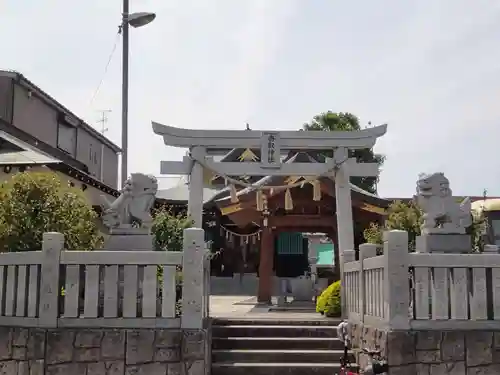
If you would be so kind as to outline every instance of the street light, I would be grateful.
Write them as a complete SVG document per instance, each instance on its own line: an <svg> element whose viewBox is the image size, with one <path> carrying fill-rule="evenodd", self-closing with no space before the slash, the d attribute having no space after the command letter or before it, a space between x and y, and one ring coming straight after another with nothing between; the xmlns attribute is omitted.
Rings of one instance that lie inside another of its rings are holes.
<svg viewBox="0 0 500 375"><path fill-rule="evenodd" d="M138 13L129 14L128 17L128 24L133 27L136 28L144 26L150 23L156 18L156 14L155 13L143 12L136 12Z"/></svg>
<svg viewBox="0 0 500 375"><path fill-rule="evenodd" d="M122 140L121 145L122 149L121 168L121 182L120 186L123 186L123 182L127 179L128 175L127 167L128 161L128 104L129 70L129 25L135 28L144 26L152 22L156 17L155 13L144 12L140 12L129 14L129 0L123 0L122 22L120 26L120 30L122 34L122 40L123 44L122 53Z"/></svg>

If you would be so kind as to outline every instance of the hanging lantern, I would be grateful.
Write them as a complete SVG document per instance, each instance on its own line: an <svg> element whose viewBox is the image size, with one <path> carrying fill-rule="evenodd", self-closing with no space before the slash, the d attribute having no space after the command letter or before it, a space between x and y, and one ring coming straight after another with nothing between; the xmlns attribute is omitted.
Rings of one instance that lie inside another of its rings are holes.
<svg viewBox="0 0 500 375"><path fill-rule="evenodd" d="M285 210L287 210L288 211L293 210L293 201L290 189L286 189L285 196Z"/></svg>
<svg viewBox="0 0 500 375"><path fill-rule="evenodd" d="M239 201L238 197L237 196L237 192L236 188L234 184L231 184L230 187L230 191L231 203L238 203Z"/></svg>

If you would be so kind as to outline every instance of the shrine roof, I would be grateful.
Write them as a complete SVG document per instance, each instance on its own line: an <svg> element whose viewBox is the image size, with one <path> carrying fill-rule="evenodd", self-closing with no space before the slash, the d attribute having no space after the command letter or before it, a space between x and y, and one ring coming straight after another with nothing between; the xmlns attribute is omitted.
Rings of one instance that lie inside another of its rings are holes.
<svg viewBox="0 0 500 375"><path fill-rule="evenodd" d="M266 186L287 185L286 181L295 176L266 176L253 183L252 187L244 188L237 192L237 196L240 197L255 192L255 187ZM387 207L392 201L381 198L377 195L364 190L351 183L350 184L352 192L359 198L364 201L368 201L381 207ZM298 152L291 156L285 159L282 163L320 163L321 155L317 153L303 152ZM227 187L224 192L213 196L212 200L219 204L223 204L230 201L230 192ZM332 177L319 177L320 182L333 183ZM296 176L297 182L302 176Z"/></svg>
<svg viewBox="0 0 500 375"><path fill-rule="evenodd" d="M187 204L189 197L189 189L187 185L183 184L166 189L159 189L156 195L156 198L164 200L168 203ZM221 191L216 189L204 188L203 191L203 196L205 203L210 201Z"/></svg>
<svg viewBox="0 0 500 375"><path fill-rule="evenodd" d="M221 205L230 204L230 187L219 184L213 184L216 186L205 186L203 193L203 201L205 205ZM312 150L306 151L291 151L282 156L282 163L325 163L325 157L319 152ZM246 182L252 183L253 187L244 188L237 192L237 196L240 197L247 195L252 196L258 186L281 185L294 176L266 176L260 177L256 176L256 178ZM260 162L260 149L233 148L219 160L223 162L251 161ZM187 203L189 195L189 187L184 183L171 188L159 190L156 197L174 203ZM380 207L385 208L393 201L381 198L377 195L364 190L353 184L349 184L353 193L353 197ZM323 177L319 179L324 183L333 184L333 180L328 177ZM211 181L221 180L221 176L217 176Z"/></svg>

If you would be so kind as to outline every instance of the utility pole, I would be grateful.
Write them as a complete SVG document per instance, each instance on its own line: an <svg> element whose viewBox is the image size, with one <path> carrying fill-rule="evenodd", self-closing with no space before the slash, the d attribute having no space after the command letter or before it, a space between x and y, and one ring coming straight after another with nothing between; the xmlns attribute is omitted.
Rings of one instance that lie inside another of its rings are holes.
<svg viewBox="0 0 500 375"><path fill-rule="evenodd" d="M104 109L106 110L100 110L101 116L99 120L97 122L101 124L101 129L100 131L103 136L108 130L107 126L106 125L108 121L108 114L112 112L112 110L108 109ZM100 168L100 181L103 182L104 174L104 143L101 143L101 147Z"/></svg>

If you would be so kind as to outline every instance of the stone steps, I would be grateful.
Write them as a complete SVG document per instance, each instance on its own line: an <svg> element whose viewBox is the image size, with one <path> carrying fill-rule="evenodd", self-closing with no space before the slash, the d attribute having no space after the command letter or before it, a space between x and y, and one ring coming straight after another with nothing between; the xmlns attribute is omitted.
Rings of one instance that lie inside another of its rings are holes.
<svg viewBox="0 0 500 375"><path fill-rule="evenodd" d="M306 363L320 363L339 362L343 354L343 350L321 350L299 349L289 349L278 349L232 349L212 350L212 360L215 362L230 362L228 361L241 362L274 363L274 362L283 363L291 362Z"/></svg>
<svg viewBox="0 0 500 375"><path fill-rule="evenodd" d="M281 325L230 325L213 327L212 336L217 337L297 337L335 338L337 334L335 327L296 325Z"/></svg>
<svg viewBox="0 0 500 375"><path fill-rule="evenodd" d="M343 350L343 344L338 338L320 337L243 337L213 337L212 344L213 350L230 349L246 349L255 350L259 349L266 350L270 350L278 348L290 349L325 350Z"/></svg>
<svg viewBox="0 0 500 375"><path fill-rule="evenodd" d="M212 363L212 375L272 375L307 375L311 374L320 375L335 375L340 369L340 365L337 363L320 364L302 363L242 363L230 362L226 363Z"/></svg>
<svg viewBox="0 0 500 375"><path fill-rule="evenodd" d="M334 375L340 368L339 361L343 354L343 346L336 336L336 327L339 320L313 319L309 320L287 319L276 320L272 319L217 319L212 322L212 375L230 375L247 374L268 375L275 374L306 375L310 374L327 375Z"/></svg>
<svg viewBox="0 0 500 375"><path fill-rule="evenodd" d="M305 320L300 318L290 319L276 319L262 318L258 319L240 318L232 318L228 319L220 318L212 318L212 324L213 326L244 325L249 326L253 325L266 326L277 326L281 325L294 326L324 326L333 328L337 329L336 328L341 321L340 319L330 318L325 318L313 319Z"/></svg>

